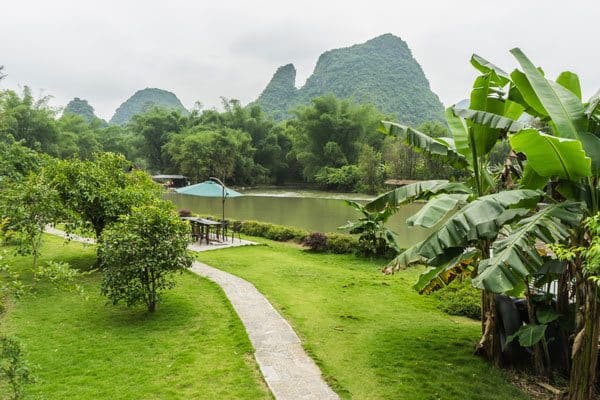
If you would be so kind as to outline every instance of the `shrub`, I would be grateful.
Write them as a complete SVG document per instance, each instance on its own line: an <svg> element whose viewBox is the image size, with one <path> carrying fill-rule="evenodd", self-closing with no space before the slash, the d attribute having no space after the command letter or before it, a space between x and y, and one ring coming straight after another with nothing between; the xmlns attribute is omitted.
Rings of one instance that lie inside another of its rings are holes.
<svg viewBox="0 0 600 400"><path fill-rule="evenodd" d="M27 363L23 358L21 346L19 342L10 337L2 336L0 339L0 389L7 385L10 388L4 388L12 393L6 393L10 399L22 399L24 395L24 389L26 384L32 382L32 380Z"/></svg>
<svg viewBox="0 0 600 400"><path fill-rule="evenodd" d="M192 216L192 212L190 210L186 209L180 209L178 212L179 216L182 217L190 217Z"/></svg>
<svg viewBox="0 0 600 400"><path fill-rule="evenodd" d="M305 238L303 244L310 248L311 251L320 252L325 252L328 248L328 238L325 234L318 232L312 232Z"/></svg>
<svg viewBox="0 0 600 400"><path fill-rule="evenodd" d="M328 251L332 253L339 254L347 254L355 252L357 248L358 240L354 236L341 234L332 233L327 235L327 243Z"/></svg>
<svg viewBox="0 0 600 400"><path fill-rule="evenodd" d="M265 236L267 229L267 224L256 221L250 220L248 221L242 221L241 232L242 233L252 236L263 237L267 237Z"/></svg>
<svg viewBox="0 0 600 400"><path fill-rule="evenodd" d="M465 316L474 319L480 319L481 315L481 296L480 291L472 287L470 278L461 281L455 280L444 288L436 292L435 295L439 301L439 308L447 314Z"/></svg>
<svg viewBox="0 0 600 400"><path fill-rule="evenodd" d="M271 240L280 241L287 241L292 240L301 241L307 234L307 232L301 229L256 221L243 221L241 224L241 232L250 236L263 237Z"/></svg>
<svg viewBox="0 0 600 400"><path fill-rule="evenodd" d="M360 178L358 167L355 165L346 165L339 168L327 167L320 170L315 176L315 182L323 188L330 190L344 190L349 191L354 190L358 183Z"/></svg>
<svg viewBox="0 0 600 400"><path fill-rule="evenodd" d="M103 272L102 292L114 305L123 300L129 306L139 303L145 304L150 312L154 312L162 291L174 287L175 283L173 277L174 273L180 273L191 266L192 259L186 251L189 240L189 226L185 221L181 221L173 211L163 204L135 207L130 215L121 217L120 221L110 226L104 231L99 250Z"/></svg>

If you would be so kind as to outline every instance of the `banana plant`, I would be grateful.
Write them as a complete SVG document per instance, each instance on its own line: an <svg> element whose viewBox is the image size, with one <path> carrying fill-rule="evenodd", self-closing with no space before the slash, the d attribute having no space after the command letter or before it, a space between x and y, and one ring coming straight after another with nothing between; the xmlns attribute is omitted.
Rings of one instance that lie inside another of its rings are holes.
<svg viewBox="0 0 600 400"><path fill-rule="evenodd" d="M525 156L522 188L532 189L546 186L550 188L547 201L556 203L548 207L537 209L536 213L521 222L504 237L493 244L494 256L478 265L478 277L473 280L474 285L496 292L513 292L541 265L534 249L535 239L548 243L566 242L573 247L589 247L591 234L582 220L597 215L600 209L600 120L599 116L600 92L584 103L581 98L579 78L573 72L563 72L552 82L525 55L520 49L512 49L512 53L522 68L511 73L509 99L519 104L537 120L538 129L521 129L508 135L512 150ZM557 312L564 313L571 295L576 299L576 328L571 334L576 338L571 359L565 356L565 363L571 362L569 396L571 400L592 399L596 374L597 345L600 332L600 309L597 298L597 286L587 275L588 267L578 258L569 261L558 281ZM562 340L568 345L567 334Z"/></svg>
<svg viewBox="0 0 600 400"><path fill-rule="evenodd" d="M520 155L522 171L520 182L521 189L534 190L548 188L544 200L550 204L546 206L537 206L519 220L507 221L493 242L491 254L478 253L465 249L462 253L446 251L444 255L448 263L435 265L437 258L426 260L429 267L417 285L421 291L434 289L437 281L443 283L455 276L458 267L474 275L473 284L487 292L514 294L529 290L528 281L542 270L543 260L536 246L539 242L551 243L566 242L575 247L589 246L591 234L581 220L598 214L600 207L600 91L586 103L582 103L579 79L573 72L563 72L552 82L517 48L512 52L522 69L507 74L487 62L478 62L482 68L489 68L510 87L504 101L504 113L499 113L500 107L495 103L492 112L480 110L456 110L455 114L467 120L467 127L483 125L491 129L502 129L506 134L513 151ZM576 326L572 335L576 338L573 346L569 396L571 400L591 399L593 395L596 367L598 337L600 333L600 308L598 304L596 282L588 278L590 268L575 257L558 277L557 314L567 312L569 295L575 296L578 313ZM542 326L533 324L522 329L517 335L520 339L534 333L541 339L526 341L535 348L541 341ZM468 152L458 150L459 145L466 142L461 124L452 125L457 151L469 158ZM416 256L424 254L423 244L417 249L410 249L411 258L400 255L401 260L417 260ZM468 147L476 153L481 147L474 144ZM564 348L568 348L568 335L563 335ZM479 192L486 182L482 179L477 183ZM519 113L528 117L512 122ZM520 124L521 120L529 120L530 124ZM474 168L479 164L468 159ZM444 238L448 238L448 232L441 232ZM440 230L432 235L440 237ZM568 367L569 356L564 361Z"/></svg>
<svg viewBox="0 0 600 400"><path fill-rule="evenodd" d="M529 127L525 119L520 119L526 108L508 97L512 85L509 74L475 54L470 62L481 74L474 81L468 109L450 108L446 110L446 120L452 134L452 138L432 138L411 128L385 121L381 126L384 133L402 135L408 144L432 157L441 159L460 170L468 177L464 183L441 181L427 181L405 186L381 195L365 207L369 210L376 211L418 200L427 200L427 204L415 215L407 220L408 224L429 228L436 227L429 237L401 253L386 268L386 272L404 268L413 263L425 263L426 268L414 287L423 294L439 289L458 277L468 275L473 277L477 275L479 262L489 258L490 245L497 237L502 227L529 214L543 196L543 192L533 189L503 190L498 172L493 171L489 163L489 153L499 141L505 141L510 134ZM482 339L478 350L498 365L502 363L494 296L484 290L482 298Z"/></svg>
<svg viewBox="0 0 600 400"><path fill-rule="evenodd" d="M394 211L391 207L386 207L381 211L369 212L364 205L355 201L345 200L345 203L363 215L356 221L349 221L344 225L337 228L341 230L347 230L352 234L360 234L359 241L360 252L365 255L380 256L385 254L390 250L396 254L401 251L398 245L397 234L385 226L388 219L393 215Z"/></svg>
<svg viewBox="0 0 600 400"><path fill-rule="evenodd" d="M524 71L516 70L509 74L480 57L474 55L470 63L483 74L475 79L468 109L448 108L446 116L453 138L431 138L410 128L387 122L382 125L387 133L402 133L410 145L465 171L470 178L464 183L429 181L407 186L385 194L366 206L372 211L417 200L429 201L418 214L407 220L408 224L430 227L444 220L427 239L399 254L386 269L395 270L416 263L425 263L427 267L415 287L421 292L427 293L445 285L458 276L470 274L475 285L483 290L483 336L480 346L494 362L498 363L498 346L494 338L495 308L492 293L516 293L523 290L527 281L541 268L543 261L535 247L536 242L566 241L577 228L583 214L598 212L598 171L600 167L600 141L598 137L600 94L595 95L587 104L582 104L578 76L569 72L562 73L555 82L549 80L517 48L513 52ZM512 150L527 159L518 163L520 190L502 191L497 178L486 163L490 149L500 140L509 140ZM543 198L557 204L539 208L537 203ZM554 197L550 198L538 189L549 188ZM508 196L514 201L497 201ZM567 198L570 202L556 202Z"/></svg>

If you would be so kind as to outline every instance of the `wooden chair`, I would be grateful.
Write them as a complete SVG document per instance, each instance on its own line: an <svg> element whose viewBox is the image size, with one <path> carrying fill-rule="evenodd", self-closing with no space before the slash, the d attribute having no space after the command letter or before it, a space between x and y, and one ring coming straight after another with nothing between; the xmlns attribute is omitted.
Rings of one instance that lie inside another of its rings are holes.
<svg viewBox="0 0 600 400"><path fill-rule="evenodd" d="M232 243L234 242L235 234L237 233L239 241L241 242L241 238L240 231L241 233L242 222L240 221L234 221L231 229L232 235L231 240L232 238Z"/></svg>
<svg viewBox="0 0 600 400"><path fill-rule="evenodd" d="M192 236L193 240L200 243L203 237L203 232L202 228L199 223L193 222L191 223L192 227Z"/></svg>
<svg viewBox="0 0 600 400"><path fill-rule="evenodd" d="M219 220L220 224L221 223L220 227L221 231L221 237L224 243L226 240L227 235L228 237L228 231L229 221L227 220Z"/></svg>

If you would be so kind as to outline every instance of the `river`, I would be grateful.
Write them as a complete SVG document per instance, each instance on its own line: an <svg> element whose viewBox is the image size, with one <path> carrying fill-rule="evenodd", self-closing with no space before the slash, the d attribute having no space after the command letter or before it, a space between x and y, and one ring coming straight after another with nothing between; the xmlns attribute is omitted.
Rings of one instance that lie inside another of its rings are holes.
<svg viewBox="0 0 600 400"><path fill-rule="evenodd" d="M257 220L281 225L297 227L311 231L330 232L340 232L336 228L350 220L355 220L361 215L345 203L343 199L351 199L359 201L366 201L373 198L367 195L336 193L306 190L301 191L281 189L242 190L244 197L230 198L226 199L225 212L226 218L233 218L243 220ZM408 227L405 223L406 218L415 213L422 206L418 204L410 204L401 207L397 213L388 221L388 226L400 236L402 246L407 247L425 238L427 233L425 229ZM187 209L195 213L219 216L222 211L220 198L213 198L167 193L166 198L174 203L178 209Z"/></svg>

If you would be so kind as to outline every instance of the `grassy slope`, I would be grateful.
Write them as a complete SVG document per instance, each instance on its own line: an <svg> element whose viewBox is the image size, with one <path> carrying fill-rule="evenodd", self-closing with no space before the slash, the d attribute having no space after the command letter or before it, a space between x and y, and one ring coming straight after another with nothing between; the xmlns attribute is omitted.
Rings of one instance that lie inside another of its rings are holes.
<svg viewBox="0 0 600 400"><path fill-rule="evenodd" d="M379 271L380 263L367 261L350 256L310 254L290 245L267 242L268 246L229 249L199 254L197 258L211 265L235 274L252 282L290 322L302 338L306 348L317 361L326 377L342 397L360 399L520 399L527 398L506 381L502 372L494 369L472 354L474 346L480 335L480 323L466 319L448 316L435 309L435 299L418 295L410 288L419 271L413 269L391 276L383 276Z"/></svg>
<svg viewBox="0 0 600 400"><path fill-rule="evenodd" d="M33 366L38 383L30 387L30 391L50 399L111 399L254 398L270 398L253 358L251 345L240 322L223 293L215 284L187 272L179 278L177 287L168 293L153 316L141 308L128 309L123 306L104 306L106 299L99 296L99 273L86 277L87 302L77 294L60 292L52 288L40 287L36 296L28 296L15 303L1 321L1 329L15 335L22 341L27 358ZM63 259L82 269L94 263L94 249L73 243L65 247L61 239L49 237L43 253L46 259ZM18 258L14 261L22 263L27 260Z"/></svg>

